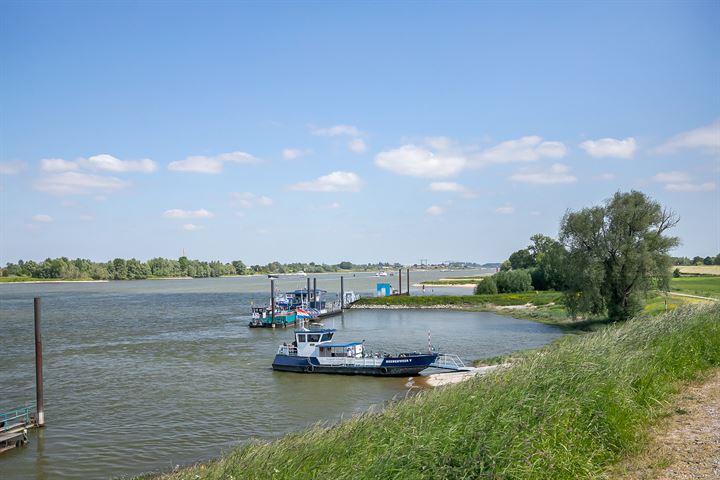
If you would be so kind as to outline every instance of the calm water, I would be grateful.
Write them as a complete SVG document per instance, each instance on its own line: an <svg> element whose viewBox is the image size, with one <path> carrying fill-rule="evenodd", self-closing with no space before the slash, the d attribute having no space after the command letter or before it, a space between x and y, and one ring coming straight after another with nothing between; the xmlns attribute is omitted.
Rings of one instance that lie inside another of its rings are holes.
<svg viewBox="0 0 720 480"><path fill-rule="evenodd" d="M248 329L249 302L266 303L268 280L259 278L225 278L219 279L117 282L103 283L0 285L0 407L2 411L34 400L34 356L32 296L42 296L45 363L46 428L30 434L30 446L0 454L0 470L3 479L108 478L166 469L219 455L236 444L256 438L271 438L321 420L333 421L406 394L406 379L347 377L274 372L269 368L277 345L292 338L289 330ZM370 350L423 350L427 344L427 331L431 329L433 345L467 360L542 345L561 334L552 327L485 313L421 311L356 311L326 321L326 326L338 328L337 340L365 340ZM355 278L346 278L346 289L369 293L378 279L359 273ZM338 275L318 276L318 287L333 292L339 289ZM304 278L277 281L282 291L304 286ZM446 273L413 274L413 281L450 275ZM469 293L460 289L435 289L434 293Z"/></svg>

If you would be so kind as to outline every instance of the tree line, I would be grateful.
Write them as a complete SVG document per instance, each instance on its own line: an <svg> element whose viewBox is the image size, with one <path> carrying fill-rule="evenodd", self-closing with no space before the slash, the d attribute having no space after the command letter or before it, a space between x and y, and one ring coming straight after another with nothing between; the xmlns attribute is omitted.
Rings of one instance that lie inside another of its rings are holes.
<svg viewBox="0 0 720 480"><path fill-rule="evenodd" d="M668 252L679 244L678 238L665 234L679 222L677 216L641 192L632 191L627 193L618 192L602 205L586 208L576 212L568 211L561 220L558 239L539 234L531 237L531 245L515 252L503 263L498 273L479 283L476 289L477 294L517 292L532 290L557 290L563 292L563 302L569 314L574 317L582 314L593 315L607 315L611 321L623 321L641 312L644 297L648 291L655 289L668 291L673 260Z"/></svg>
<svg viewBox="0 0 720 480"><path fill-rule="evenodd" d="M191 277L195 278L218 277L226 275L266 274L307 273L315 273L336 272L344 270L371 270L390 267L399 268L399 263L355 264L346 260L337 264L313 263L289 263L285 264L275 261L262 266L258 264L247 266L240 260L229 262L192 260L182 256L176 260L159 257L145 261L141 261L134 258L128 259L117 258L107 262L94 262L90 260L78 258L73 260L63 257L53 259L49 258L41 262L19 260L17 263L7 263L5 267L0 269L0 277L27 277L39 279L63 279L72 280L83 279L106 280L134 280L161 277Z"/></svg>

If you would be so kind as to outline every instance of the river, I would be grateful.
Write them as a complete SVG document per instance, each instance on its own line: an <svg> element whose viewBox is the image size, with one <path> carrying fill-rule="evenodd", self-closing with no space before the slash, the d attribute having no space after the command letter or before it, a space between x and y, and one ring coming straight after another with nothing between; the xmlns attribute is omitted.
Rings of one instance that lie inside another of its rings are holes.
<svg viewBox="0 0 720 480"><path fill-rule="evenodd" d="M112 478L162 470L218 456L240 443L256 439L270 439L320 421L333 421L406 395L407 379L306 375L271 371L270 365L278 344L291 339L291 330L248 329L250 303L267 303L268 279L259 277L235 277L214 279L132 281L100 283L0 284L0 412L34 401L33 296L42 297L46 428L31 431L29 445L0 455L2 479L79 479ZM545 344L562 334L554 327L487 313L407 310L351 310L324 323L338 329L336 340L365 340L367 348L375 351L422 350L427 347L427 331L438 350L458 354L466 361ZM345 289L370 295L377 281L397 282L397 277L378 278L366 273L345 275ZM333 292L339 290L338 274L318 275L318 287ZM276 280L278 287L286 291L305 286L305 279L295 277ZM453 275L447 272L412 273L412 282ZM426 293L470 293L470 289L436 288Z"/></svg>

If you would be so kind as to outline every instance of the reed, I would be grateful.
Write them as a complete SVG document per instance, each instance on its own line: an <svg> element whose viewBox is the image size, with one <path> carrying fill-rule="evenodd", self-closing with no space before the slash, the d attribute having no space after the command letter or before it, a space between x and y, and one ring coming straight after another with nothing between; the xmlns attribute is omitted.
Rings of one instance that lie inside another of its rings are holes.
<svg viewBox="0 0 720 480"><path fill-rule="evenodd" d="M291 478L376 479L549 479L602 478L608 466L639 449L643 442L647 426L662 412L664 405L683 383L720 364L720 304L699 307L687 307L656 316L644 316L588 334L568 336L543 349L516 357L511 368L460 384L422 393L389 405L381 412L361 415L332 426L321 425L271 442L258 442L240 447L225 457L207 464L201 464L162 476L164 480L195 479Z"/></svg>

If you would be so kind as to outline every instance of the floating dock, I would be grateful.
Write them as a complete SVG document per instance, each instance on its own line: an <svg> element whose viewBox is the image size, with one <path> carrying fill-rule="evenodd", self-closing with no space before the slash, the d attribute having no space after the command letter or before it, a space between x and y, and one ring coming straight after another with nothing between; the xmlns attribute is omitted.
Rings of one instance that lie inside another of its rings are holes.
<svg viewBox="0 0 720 480"><path fill-rule="evenodd" d="M4 413L0 413L0 453L14 448L18 448L28 443L27 433L28 429L37 427L36 416L32 411L33 406L28 406L14 409Z"/></svg>

